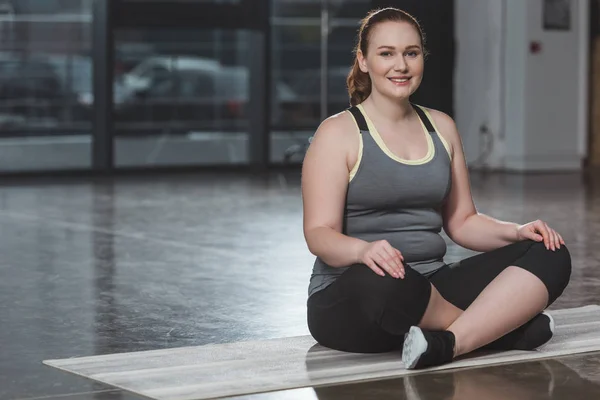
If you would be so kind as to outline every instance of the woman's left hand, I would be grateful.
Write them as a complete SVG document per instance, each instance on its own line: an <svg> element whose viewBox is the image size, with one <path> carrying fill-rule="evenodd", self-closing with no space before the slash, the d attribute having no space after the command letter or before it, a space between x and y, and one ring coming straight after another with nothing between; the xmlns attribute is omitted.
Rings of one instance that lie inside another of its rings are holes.
<svg viewBox="0 0 600 400"><path fill-rule="evenodd" d="M544 222L540 220L538 220L519 226L517 230L517 235L518 241L529 239L539 242L543 241L547 249L555 250L560 248L560 244L565 245L563 238L556 231L552 229Z"/></svg>

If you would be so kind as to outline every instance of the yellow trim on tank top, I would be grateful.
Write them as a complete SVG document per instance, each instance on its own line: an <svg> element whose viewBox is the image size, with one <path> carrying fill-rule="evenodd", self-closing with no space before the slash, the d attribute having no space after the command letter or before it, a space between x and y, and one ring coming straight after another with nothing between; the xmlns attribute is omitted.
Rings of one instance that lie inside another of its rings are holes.
<svg viewBox="0 0 600 400"><path fill-rule="evenodd" d="M396 161L404 164L413 165L420 165L429 162L433 157L435 153L435 148L431 136L423 122L419 117L420 122L427 141L428 150L425 156L419 159L409 160L401 158L394 154L387 146L362 106L362 104L357 105L357 106L363 114L365 118L371 135L380 148L387 156Z"/></svg>
<svg viewBox="0 0 600 400"><path fill-rule="evenodd" d="M363 141L359 126L352 113L348 111L348 113L352 118L354 121L356 126L359 139L359 148L358 153L357 160L349 174L349 182L351 182L356 174L357 172L362 159L363 147Z"/></svg>
<svg viewBox="0 0 600 400"><path fill-rule="evenodd" d="M435 123L432 117L426 108L419 105L415 105L417 106L423 110L432 125L435 130L437 135L440 139L446 150L451 160L452 160L452 154L449 145L445 139L441 134L439 129Z"/></svg>

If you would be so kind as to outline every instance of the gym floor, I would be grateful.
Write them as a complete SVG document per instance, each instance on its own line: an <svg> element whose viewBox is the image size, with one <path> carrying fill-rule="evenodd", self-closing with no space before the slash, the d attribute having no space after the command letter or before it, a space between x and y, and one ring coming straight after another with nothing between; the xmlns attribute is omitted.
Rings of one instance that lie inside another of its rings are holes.
<svg viewBox="0 0 600 400"><path fill-rule="evenodd" d="M271 338L307 335L305 301L313 258L303 242L299 173L289 172L256 177L230 173L177 174L94 179L6 180L0 187L0 399L142 399L140 397L44 366L41 360ZM473 195L480 212L520 223L542 218L563 235L573 257L572 283L552 309L600 303L600 180L577 174L472 174ZM463 400L600 398L600 353L526 363L422 375L376 382L301 389L241 397L236 399L459 399ZM474 254L449 244L447 262Z"/></svg>

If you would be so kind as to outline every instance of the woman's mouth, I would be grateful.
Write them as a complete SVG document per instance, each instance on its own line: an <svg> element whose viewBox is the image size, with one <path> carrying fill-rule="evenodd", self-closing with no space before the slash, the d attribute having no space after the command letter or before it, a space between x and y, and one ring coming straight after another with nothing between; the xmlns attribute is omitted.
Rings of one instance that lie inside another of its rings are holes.
<svg viewBox="0 0 600 400"><path fill-rule="evenodd" d="M388 78L391 82L398 86L404 86L408 85L409 81L412 78L408 77L390 77L392 78Z"/></svg>

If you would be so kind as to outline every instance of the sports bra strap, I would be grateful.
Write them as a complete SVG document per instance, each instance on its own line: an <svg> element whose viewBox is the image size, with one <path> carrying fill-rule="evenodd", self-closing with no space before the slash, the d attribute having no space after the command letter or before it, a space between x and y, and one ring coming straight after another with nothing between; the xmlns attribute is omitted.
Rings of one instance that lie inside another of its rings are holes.
<svg viewBox="0 0 600 400"><path fill-rule="evenodd" d="M362 131L369 131L368 126L366 120L361 112L356 106L351 106L353 107L348 108L348 110L353 116L361 132Z"/></svg>
<svg viewBox="0 0 600 400"><path fill-rule="evenodd" d="M361 111L355 105L347 109L353 116L361 132L362 131L368 131L369 129L365 118ZM419 117L425 126L428 132L435 133L436 131L432 124L430 120L425 113L418 105L412 104L413 107L419 116Z"/></svg>
<svg viewBox="0 0 600 400"><path fill-rule="evenodd" d="M436 131L431 122L423 110L418 106L414 104L412 104L413 107L418 114L421 120L424 124L428 132L433 133L437 132Z"/></svg>

